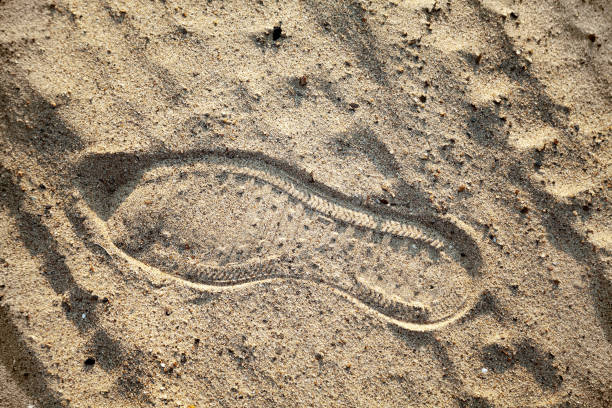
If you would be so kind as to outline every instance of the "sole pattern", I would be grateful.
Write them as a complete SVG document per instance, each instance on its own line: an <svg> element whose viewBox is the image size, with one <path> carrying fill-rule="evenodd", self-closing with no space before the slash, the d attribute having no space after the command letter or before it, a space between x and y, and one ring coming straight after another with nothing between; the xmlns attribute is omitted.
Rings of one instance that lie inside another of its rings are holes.
<svg viewBox="0 0 612 408"><path fill-rule="evenodd" d="M91 209L84 209L90 218L96 218L100 236L105 238L101 244L110 253L154 274L167 276L199 289L213 291L232 290L262 282L301 279L325 285L361 307L396 325L413 330L431 330L457 320L473 307L479 296L478 282L479 252L468 227L447 217L412 218L385 208L364 208L329 188L305 181L297 172L289 172L262 157L244 156L222 152L211 152L187 157L159 157L145 161L139 176L117 189L115 210L104 223Z"/></svg>

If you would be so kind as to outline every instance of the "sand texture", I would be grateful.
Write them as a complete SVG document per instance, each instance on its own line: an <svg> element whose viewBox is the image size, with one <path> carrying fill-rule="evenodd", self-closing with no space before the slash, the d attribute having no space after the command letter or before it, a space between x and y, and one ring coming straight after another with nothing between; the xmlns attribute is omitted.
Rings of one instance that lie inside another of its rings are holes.
<svg viewBox="0 0 612 408"><path fill-rule="evenodd" d="M612 7L607 0L326 1L56 0L34 1L0 0L0 407L612 407Z"/></svg>

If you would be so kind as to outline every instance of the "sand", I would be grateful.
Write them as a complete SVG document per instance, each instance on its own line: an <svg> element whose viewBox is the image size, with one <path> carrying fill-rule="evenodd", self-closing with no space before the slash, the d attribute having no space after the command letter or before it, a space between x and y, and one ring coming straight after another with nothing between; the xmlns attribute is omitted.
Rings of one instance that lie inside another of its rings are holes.
<svg viewBox="0 0 612 408"><path fill-rule="evenodd" d="M12 407L205 407L214 406L607 407L612 405L612 311L611 307L612 199L612 8L607 1L339 1L256 2L7 0L0 2L0 392L0 405Z"/></svg>

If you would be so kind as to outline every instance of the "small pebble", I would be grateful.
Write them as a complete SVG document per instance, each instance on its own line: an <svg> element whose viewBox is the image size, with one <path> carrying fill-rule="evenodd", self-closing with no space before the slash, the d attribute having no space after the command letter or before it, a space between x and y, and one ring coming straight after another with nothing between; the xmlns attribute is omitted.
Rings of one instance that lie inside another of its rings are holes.
<svg viewBox="0 0 612 408"><path fill-rule="evenodd" d="M282 29L279 24L279 26L275 26L273 29L272 36L273 40L276 41L280 39L282 35Z"/></svg>

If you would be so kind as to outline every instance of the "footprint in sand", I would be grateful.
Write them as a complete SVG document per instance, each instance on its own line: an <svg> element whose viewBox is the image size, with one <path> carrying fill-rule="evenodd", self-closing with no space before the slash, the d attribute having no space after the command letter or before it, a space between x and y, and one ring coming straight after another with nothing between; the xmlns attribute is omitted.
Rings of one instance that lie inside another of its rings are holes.
<svg viewBox="0 0 612 408"><path fill-rule="evenodd" d="M88 155L82 162L82 168L92 170L99 161L113 162L114 169L90 178L96 181L81 188L94 213L105 222L99 222L107 251L151 271L169 275L201 290L216 291L234 289L271 280L308 280L326 285L357 305L375 313L386 321L411 330L432 330L457 320L474 306L480 293L478 284L481 259L478 248L468 228L450 217L402 214L387 206L360 206L352 199L317 182L293 167L258 154L235 151L138 156ZM108 196L98 194L106 188Z"/></svg>

